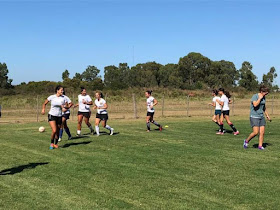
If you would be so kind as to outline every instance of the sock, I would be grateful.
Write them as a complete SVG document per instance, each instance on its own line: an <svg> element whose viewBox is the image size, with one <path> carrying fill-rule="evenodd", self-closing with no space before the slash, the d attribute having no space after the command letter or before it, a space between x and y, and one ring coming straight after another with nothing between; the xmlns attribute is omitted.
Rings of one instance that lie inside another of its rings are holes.
<svg viewBox="0 0 280 210"><path fill-rule="evenodd" d="M220 123L220 130L218 131L223 132L223 123Z"/></svg>
<svg viewBox="0 0 280 210"><path fill-rule="evenodd" d="M51 144L54 144L54 139L51 139Z"/></svg>
<svg viewBox="0 0 280 210"><path fill-rule="evenodd" d="M245 141L246 143L250 143L249 142L246 138Z"/></svg>
<svg viewBox="0 0 280 210"><path fill-rule="evenodd" d="M108 125L106 125L105 128L109 130L111 130L111 127Z"/></svg>
<svg viewBox="0 0 280 210"><path fill-rule="evenodd" d="M153 121L152 123L157 126L160 127L160 123L159 125L156 121Z"/></svg>
<svg viewBox="0 0 280 210"><path fill-rule="evenodd" d="M54 139L54 144L57 145L58 143L58 139Z"/></svg>
<svg viewBox="0 0 280 210"><path fill-rule="evenodd" d="M93 132L95 131L93 129L92 126L88 126L88 127L92 133Z"/></svg>
<svg viewBox="0 0 280 210"><path fill-rule="evenodd" d="M233 124L229 124L233 131L236 132L237 132L237 130Z"/></svg>
<svg viewBox="0 0 280 210"><path fill-rule="evenodd" d="M147 127L147 130L150 130L150 122L146 123Z"/></svg>
<svg viewBox="0 0 280 210"><path fill-rule="evenodd" d="M95 126L95 130L97 135L99 135L99 126Z"/></svg>
<svg viewBox="0 0 280 210"><path fill-rule="evenodd" d="M71 138L71 134L70 131L68 127L67 127L65 128L64 129L67 134L69 138L70 136Z"/></svg>
<svg viewBox="0 0 280 210"><path fill-rule="evenodd" d="M81 130L77 130L77 134L80 135L81 134Z"/></svg>
<svg viewBox="0 0 280 210"><path fill-rule="evenodd" d="M215 125L216 123L219 127L220 126L218 122L216 120Z"/></svg>
<svg viewBox="0 0 280 210"><path fill-rule="evenodd" d="M63 133L63 129L60 129L59 134L59 138L62 138Z"/></svg>

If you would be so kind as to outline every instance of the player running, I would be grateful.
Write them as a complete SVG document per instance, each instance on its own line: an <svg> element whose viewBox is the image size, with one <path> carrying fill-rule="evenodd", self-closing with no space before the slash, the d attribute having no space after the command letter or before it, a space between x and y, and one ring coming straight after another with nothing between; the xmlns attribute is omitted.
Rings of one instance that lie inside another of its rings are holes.
<svg viewBox="0 0 280 210"><path fill-rule="evenodd" d="M221 99L216 101L222 106L222 114L220 118L220 129L218 133L215 134L218 134L223 135L224 133L223 126L223 122L224 118L225 118L229 126L232 128L234 136L239 134L239 131L238 131L230 120L229 117L230 110L229 108L230 98L231 96L227 90L226 92L223 88L219 88L219 95L221 95Z"/></svg>
<svg viewBox="0 0 280 210"><path fill-rule="evenodd" d="M265 86L261 86L258 93L252 96L250 108L250 123L253 130L251 134L244 141L243 147L246 149L248 148L250 140L252 140L255 136L259 134L259 142L258 149L260 150L264 150L263 144L265 129L266 122L264 117L264 113L269 121L271 121L271 120L267 111L266 110L266 104L265 106L266 101L265 96L269 93L269 89Z"/></svg>
<svg viewBox="0 0 280 210"><path fill-rule="evenodd" d="M147 99L147 113L146 122L147 128L147 132L150 132L150 122L159 127L159 130L162 131L162 126L155 121L154 122L153 116L154 118L154 111L155 113L154 106L155 106L159 103L158 102L152 95L151 97L152 91L153 90L147 90L145 93L145 95Z"/></svg>
<svg viewBox="0 0 280 210"><path fill-rule="evenodd" d="M214 96L212 100L212 101L213 102L208 104L214 107L215 107L215 113L212 118L212 121L218 125L219 127L220 125L220 123L221 109L222 108L221 105L216 101L221 99L220 98L218 95L218 91L215 89L213 89L212 92L212 96Z"/></svg>
<svg viewBox="0 0 280 210"><path fill-rule="evenodd" d="M110 131L110 135L113 135L114 131L114 129L110 127L110 126L106 124L108 119L108 114L107 110L108 106L106 102L103 98L103 94L99 91L95 93L95 105L93 108L93 109L97 109L96 117L95 122L95 130L98 137L100 135L99 130L99 125L102 120L102 126Z"/></svg>
<svg viewBox="0 0 280 210"><path fill-rule="evenodd" d="M65 132L66 132L68 136L68 140L70 140L72 137L69 129L67 123L67 121L70 117L70 109L73 105L73 104L70 99L70 98L65 95L65 90L63 93L63 97L65 97L65 99L67 102L68 104L68 108L70 108L65 111L67 112L63 112L62 117L62 123L59 133L59 137L58 141L60 142L62 140L63 130L65 130Z"/></svg>
<svg viewBox="0 0 280 210"><path fill-rule="evenodd" d="M78 115L78 121L77 132L77 136L80 136L81 134L81 127L83 119L84 117L84 121L90 130L91 133L94 133L94 131L89 121L90 115L91 117L90 105L94 104L93 103L91 97L88 95L87 94L86 89L83 87L81 87L81 93L82 94L78 95L78 104L74 106L76 107L79 106Z"/></svg>
<svg viewBox="0 0 280 210"><path fill-rule="evenodd" d="M51 106L50 110L48 114L48 121L52 130L51 137L51 142L50 149L58 148L58 141L59 131L62 124L62 112L65 112L68 108L68 104L66 100L63 96L63 92L64 88L62 86L58 85L55 90L56 94L52 95L47 98L43 104L41 113L44 115L46 106L49 102L51 102Z"/></svg>

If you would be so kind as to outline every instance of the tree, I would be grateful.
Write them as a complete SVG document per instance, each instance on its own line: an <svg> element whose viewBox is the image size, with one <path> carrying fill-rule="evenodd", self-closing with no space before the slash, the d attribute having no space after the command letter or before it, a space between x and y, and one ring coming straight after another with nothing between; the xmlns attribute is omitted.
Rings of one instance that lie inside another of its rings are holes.
<svg viewBox="0 0 280 210"><path fill-rule="evenodd" d="M69 79L69 75L70 75L69 71L66 69L62 74L62 78L64 82L66 79Z"/></svg>
<svg viewBox="0 0 280 210"><path fill-rule="evenodd" d="M239 69L240 78L239 82L238 82L240 86L250 91L257 90L258 84L257 78L252 71L253 66L248 62L246 61L244 61L240 70Z"/></svg>
<svg viewBox="0 0 280 210"><path fill-rule="evenodd" d="M113 89L123 89L128 87L128 78L129 68L127 64L128 63L121 63L120 62L119 67L113 66L115 65L107 66L104 69L104 82L106 87Z"/></svg>
<svg viewBox="0 0 280 210"><path fill-rule="evenodd" d="M93 66L91 66L89 65L85 71L81 74L81 77L83 81L91 82L92 81L96 78L100 71L97 67Z"/></svg>
<svg viewBox="0 0 280 210"><path fill-rule="evenodd" d="M0 63L0 88L4 88L7 89L12 88L12 84L11 84L13 80L8 78L8 73L9 73L6 63Z"/></svg>
<svg viewBox="0 0 280 210"><path fill-rule="evenodd" d="M263 77L262 84L270 88L271 89L278 89L278 86L273 86L274 79L278 76L277 75L275 67L271 67L268 73L267 74L263 74Z"/></svg>

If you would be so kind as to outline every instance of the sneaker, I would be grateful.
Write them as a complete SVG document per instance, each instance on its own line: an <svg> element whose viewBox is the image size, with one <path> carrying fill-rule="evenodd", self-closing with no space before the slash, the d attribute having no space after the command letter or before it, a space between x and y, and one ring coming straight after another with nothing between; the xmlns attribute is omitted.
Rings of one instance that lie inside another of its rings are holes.
<svg viewBox="0 0 280 210"><path fill-rule="evenodd" d="M56 144L54 144L53 147L57 149L59 146Z"/></svg>
<svg viewBox="0 0 280 210"><path fill-rule="evenodd" d="M245 140L244 141L243 148L246 149L248 148L249 144L250 143Z"/></svg>
<svg viewBox="0 0 280 210"><path fill-rule="evenodd" d="M49 148L50 150L54 149L54 144L51 144Z"/></svg>
<svg viewBox="0 0 280 210"><path fill-rule="evenodd" d="M147 130L147 132L150 132L150 130Z"/></svg>
<svg viewBox="0 0 280 210"><path fill-rule="evenodd" d="M261 148L259 145L258 149L260 150L264 150L265 149L262 145Z"/></svg>
<svg viewBox="0 0 280 210"><path fill-rule="evenodd" d="M58 142L62 141L62 138L60 138L59 137Z"/></svg>
<svg viewBox="0 0 280 210"><path fill-rule="evenodd" d="M71 140L72 138L72 136L68 137L68 140Z"/></svg>
<svg viewBox="0 0 280 210"><path fill-rule="evenodd" d="M110 134L111 135L113 135L114 131L113 127L112 129L111 127Z"/></svg>
<svg viewBox="0 0 280 210"><path fill-rule="evenodd" d="M237 132L234 132L234 135L239 135L239 131L235 131Z"/></svg>
<svg viewBox="0 0 280 210"><path fill-rule="evenodd" d="M80 137L82 135L80 134L76 134L77 137Z"/></svg>
<svg viewBox="0 0 280 210"><path fill-rule="evenodd" d="M160 126L159 129L161 132L163 130L162 126Z"/></svg>
<svg viewBox="0 0 280 210"><path fill-rule="evenodd" d="M215 134L219 135L223 135L225 133L221 132L218 132Z"/></svg>

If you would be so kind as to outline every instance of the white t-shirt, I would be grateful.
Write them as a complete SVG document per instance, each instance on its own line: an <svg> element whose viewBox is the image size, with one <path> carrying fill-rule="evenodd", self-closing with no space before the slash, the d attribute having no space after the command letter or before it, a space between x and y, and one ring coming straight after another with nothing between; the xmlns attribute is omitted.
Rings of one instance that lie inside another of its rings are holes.
<svg viewBox="0 0 280 210"><path fill-rule="evenodd" d="M212 101L215 103L215 110L221 110L222 107L221 106L217 101L218 100L222 99L221 98L217 96L215 96Z"/></svg>
<svg viewBox="0 0 280 210"><path fill-rule="evenodd" d="M71 102L70 98L64 95L63 96L68 104L72 103ZM62 113L64 114L70 114L70 109L69 109L65 112Z"/></svg>
<svg viewBox="0 0 280 210"><path fill-rule="evenodd" d="M107 114L107 110L105 109L99 109L99 107L103 107L106 102L103 98L100 98L99 102L97 98L95 101L95 105L97 106L97 113L100 114Z"/></svg>
<svg viewBox="0 0 280 210"><path fill-rule="evenodd" d="M51 108L49 112L50 115L60 117L62 116L62 108L61 106L66 104L66 102L65 97L61 96L58 97L55 93L55 95L52 95L47 98L47 100L51 102Z"/></svg>
<svg viewBox="0 0 280 210"><path fill-rule="evenodd" d="M80 112L90 112L90 106L83 103L83 101L87 101L85 102L88 103L92 101L91 97L88 95L82 96L84 95L79 94L81 95L78 95L79 111Z"/></svg>
<svg viewBox="0 0 280 210"><path fill-rule="evenodd" d="M150 96L151 97L147 98L147 111L150 112L155 112L154 108L151 109L150 106L154 104L154 97Z"/></svg>
<svg viewBox="0 0 280 210"><path fill-rule="evenodd" d="M224 103L222 109L224 111L226 111L230 110L229 107L229 100L227 96L226 95L222 95L221 98L221 100L220 101Z"/></svg>

